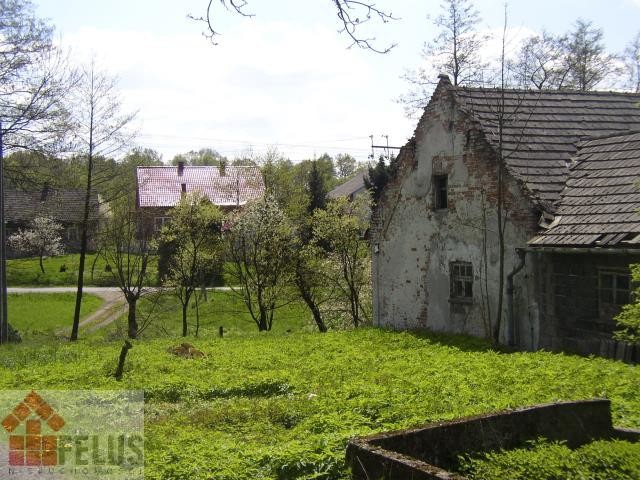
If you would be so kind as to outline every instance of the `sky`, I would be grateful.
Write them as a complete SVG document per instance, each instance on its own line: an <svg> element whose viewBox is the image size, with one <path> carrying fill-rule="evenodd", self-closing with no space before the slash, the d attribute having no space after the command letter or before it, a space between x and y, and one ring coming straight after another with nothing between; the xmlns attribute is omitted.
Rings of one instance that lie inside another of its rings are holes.
<svg viewBox="0 0 640 480"><path fill-rule="evenodd" d="M385 24L373 23L363 26L363 36L376 37L376 46L398 45L385 55L350 47L349 37L338 32L340 25L330 0L249 0L245 11L255 15L247 19L227 10L216 0L213 4L213 24L220 33L214 45L202 35L205 25L187 17L204 15L208 0L112 0L101 2L82 0L33 0L37 17L47 19L55 28L55 42L68 50L75 64L87 64L93 57L98 68L118 78L124 112L136 111L137 146L156 149L168 163L176 154L209 147L230 158L249 155L258 156L273 148L294 162L327 154L349 153L360 161L368 160L372 136L375 144L387 144L401 147L412 135L418 120L407 118L398 97L409 90L409 84L401 78L406 69L420 66L423 43L438 34L431 20L440 13L440 0L376 0L376 5L399 19ZM558 34L569 31L577 18L588 20L603 29L608 50L619 53L640 29L640 0L512 0L508 6L508 38L512 40L543 29ZM504 0L475 0L482 20L478 28L497 34L503 26ZM497 56L496 41L485 45L485 56Z"/></svg>

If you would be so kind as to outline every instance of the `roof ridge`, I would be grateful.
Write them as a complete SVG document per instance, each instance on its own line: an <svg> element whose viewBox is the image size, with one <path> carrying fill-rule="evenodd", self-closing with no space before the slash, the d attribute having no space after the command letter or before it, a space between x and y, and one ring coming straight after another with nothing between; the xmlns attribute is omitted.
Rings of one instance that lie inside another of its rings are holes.
<svg viewBox="0 0 640 480"><path fill-rule="evenodd" d="M587 91L564 89L531 89L513 88L487 87L478 87L462 86L458 85L449 87L458 92L458 91L493 92L499 92L501 91L515 93L521 93L559 95L580 95L586 96L595 95L597 96L612 95L624 97L636 97L640 98L640 93L632 92L605 90L591 90Z"/></svg>

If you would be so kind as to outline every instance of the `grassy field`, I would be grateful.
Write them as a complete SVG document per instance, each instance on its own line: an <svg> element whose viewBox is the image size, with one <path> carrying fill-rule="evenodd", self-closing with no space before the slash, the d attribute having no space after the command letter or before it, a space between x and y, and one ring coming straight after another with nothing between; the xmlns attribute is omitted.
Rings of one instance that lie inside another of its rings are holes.
<svg viewBox="0 0 640 480"><path fill-rule="evenodd" d="M230 291L213 291L209 290L206 297L199 302L197 309L195 299L191 300L188 312L189 335L195 335L198 315L200 326L198 333L201 337L218 336L219 327L223 327L225 336L239 336L256 334L258 330L241 299ZM169 293L165 293L160 296L151 295L140 302L138 308L138 319L140 324L150 318L149 326L143 331L141 338L146 339L171 336L178 337L182 331L182 317L181 304L175 296ZM314 330L308 310L300 303L293 303L276 310L271 334L289 333ZM113 338L126 331L126 315L123 315L119 320L105 329L107 337ZM104 336L105 332L96 332L95 339Z"/></svg>
<svg viewBox="0 0 640 480"><path fill-rule="evenodd" d="M222 339L210 335L196 339L191 336L186 339L207 354L206 358L191 360L173 356L166 349L183 341L181 337L151 339L136 342L129 355L122 383L111 378L122 342L95 338L81 340L78 344L60 343L39 347L9 346L0 358L0 389L56 388L139 389L145 390L146 479L236 479L259 478L286 479L348 479L344 463L344 449L349 437L525 405L558 400L610 397L616 425L640 428L640 369L610 360L546 353L500 353L478 340L462 337L423 335L367 329L323 334L308 332L289 333L285 331L230 335Z"/></svg>
<svg viewBox="0 0 640 480"><path fill-rule="evenodd" d="M43 262L46 273L41 273L38 258L13 259L8 261L7 270L7 279L8 285L13 287L22 286L72 286L76 284L79 266L79 254L71 254L55 257L46 258ZM93 254L87 254L85 261L85 286L115 286L112 275L103 259ZM157 281L157 259L154 257L150 264L149 277L149 285L155 285Z"/></svg>
<svg viewBox="0 0 640 480"><path fill-rule="evenodd" d="M12 326L20 332L25 342L31 341L36 337L44 337L48 338L54 336L56 332L71 326L75 304L75 293L53 293L47 294L36 293L32 294L9 294L8 299L8 312ZM80 315L84 318L102 305L103 300L94 295L84 294Z"/></svg>

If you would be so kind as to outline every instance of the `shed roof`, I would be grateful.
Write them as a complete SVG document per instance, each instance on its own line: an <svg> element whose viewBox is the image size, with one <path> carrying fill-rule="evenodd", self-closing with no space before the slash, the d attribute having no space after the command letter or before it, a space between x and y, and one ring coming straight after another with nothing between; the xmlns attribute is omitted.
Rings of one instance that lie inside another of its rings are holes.
<svg viewBox="0 0 640 480"><path fill-rule="evenodd" d="M530 240L529 245L536 246L624 247L635 246L640 242L640 191L637 186L640 175L640 131L620 135L618 134L585 141L578 144L578 152L573 158L569 176L557 207L555 219L548 230Z"/></svg>
<svg viewBox="0 0 640 480"><path fill-rule="evenodd" d="M19 223L27 223L38 217L45 216L64 223L80 223L83 219L84 205L86 193L80 189L53 189L45 187L42 191L33 191L9 190L5 191L5 217L8 222ZM100 202L99 195L94 192L90 199L90 220L94 220L98 217L100 210Z"/></svg>
<svg viewBox="0 0 640 480"><path fill-rule="evenodd" d="M640 129L640 94L609 92L584 92L548 90L536 91L528 90L452 87L447 77L441 77L441 84L454 91L461 107L472 115L479 123L489 142L497 149L499 141L498 120L504 94L503 153L507 168L514 177L523 181L529 194L546 210L553 210L553 202L557 201L568 177L571 158L576 152L578 143L586 138L626 132Z"/></svg>
<svg viewBox="0 0 640 480"><path fill-rule="evenodd" d="M173 207L178 203L183 192L183 184L186 192L199 192L206 196L214 204L220 206L228 206L243 205L249 201L261 197L264 193L264 183L259 167L227 166L222 170L217 166L184 166L181 175L177 166L156 166L154 167L137 167L138 206L143 207Z"/></svg>

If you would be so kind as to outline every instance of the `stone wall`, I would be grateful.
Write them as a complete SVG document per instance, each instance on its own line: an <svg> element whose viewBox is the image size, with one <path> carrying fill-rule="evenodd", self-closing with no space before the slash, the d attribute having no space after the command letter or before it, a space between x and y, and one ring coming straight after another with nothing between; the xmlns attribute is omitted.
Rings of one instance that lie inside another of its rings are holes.
<svg viewBox="0 0 640 480"><path fill-rule="evenodd" d="M447 470L456 464L458 455L521 447L528 441L543 437L551 441L566 441L569 448L575 448L597 439L623 439L629 441L640 441L640 431L614 428L611 421L610 402L605 399L541 405L496 413L465 418L448 422L431 424L421 428L380 434L352 440L347 447L347 462L351 469L354 479L381 480L408 479L463 479L463 477Z"/></svg>

